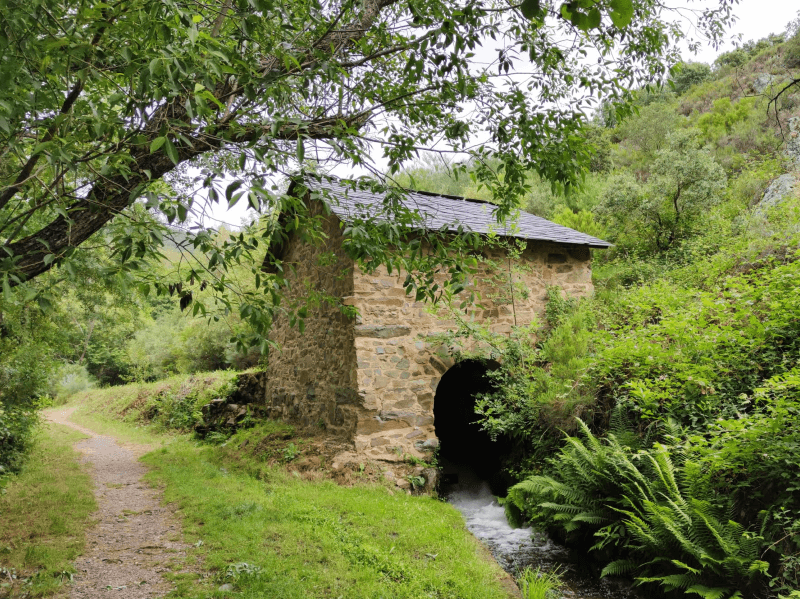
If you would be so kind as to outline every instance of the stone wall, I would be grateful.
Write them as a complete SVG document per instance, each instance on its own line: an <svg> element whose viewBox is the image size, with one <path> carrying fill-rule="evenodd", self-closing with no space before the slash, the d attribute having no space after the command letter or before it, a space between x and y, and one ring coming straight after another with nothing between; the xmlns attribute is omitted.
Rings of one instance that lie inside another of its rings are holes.
<svg viewBox="0 0 800 600"><path fill-rule="evenodd" d="M355 433L356 451L376 460L398 461L407 453L419 457L437 445L434 426L433 406L435 393L441 377L454 364L447 349L428 338L456 327L456 322L433 313L428 305L406 296L403 289L404 274L389 275L384 268L373 274L366 274L355 266L353 295L345 301L358 309L360 316L354 328L357 365L357 382L363 401ZM480 293L483 308L470 311L475 318L489 323L492 331L506 333L515 325L524 325L543 318L546 301L546 285L559 285L569 296L583 296L592 292L589 249L548 243L529 242L523 253L509 265L508 255L502 250L490 251L471 285ZM513 302L509 283L509 267L514 283Z"/></svg>
<svg viewBox="0 0 800 600"><path fill-rule="evenodd" d="M358 418L355 414L359 399L356 384L356 362L353 319L346 318L339 309L322 301L310 310L305 322L305 330L301 335L297 326L291 327L287 316L280 316L274 321L271 337L280 347L272 350L264 386L268 416L294 422L304 426L319 426L336 435L352 438ZM289 306L308 297L308 288L338 298L353 295L353 262L342 249L339 221L334 215L322 216L321 232L327 237L324 243L315 245L301 241L299 234L290 238L283 259L284 271L291 284L282 305ZM320 215L321 205L316 202L316 210Z"/></svg>
<svg viewBox="0 0 800 600"><path fill-rule="evenodd" d="M284 269L293 283L285 301L287 305L307 295L307 287L338 297L359 311L355 320L344 317L339 309L322 303L310 311L303 335L283 317L276 319L271 337L280 346L270 357L264 384L268 416L310 426L323 426L330 433L354 442L356 455L375 460L401 462L407 453L420 458L437 445L433 408L436 389L443 374L454 364L448 349L430 337L458 327L456 321L405 295L403 284L406 275L396 272L391 275L383 268L368 275L348 258L341 247L341 227L336 216L325 216L321 230L327 237L325 244L315 246L301 241L296 234L288 243L284 256ZM550 243L529 242L520 256L510 261L504 250L489 250L470 286L480 295L481 308L473 307L469 316L489 324L494 332L507 333L516 324L521 326L543 318L548 284L560 286L571 297L592 293L589 249ZM515 285L509 285L509 272Z"/></svg>

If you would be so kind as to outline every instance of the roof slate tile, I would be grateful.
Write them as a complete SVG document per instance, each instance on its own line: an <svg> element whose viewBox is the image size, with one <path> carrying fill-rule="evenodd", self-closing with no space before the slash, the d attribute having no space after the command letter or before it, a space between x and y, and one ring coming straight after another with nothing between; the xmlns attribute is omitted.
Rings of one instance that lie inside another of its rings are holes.
<svg viewBox="0 0 800 600"><path fill-rule="evenodd" d="M420 223L419 229L443 229L456 232L459 227L472 232L486 234L491 232L504 236L533 240L579 245L595 248L606 248L612 245L608 242L557 224L524 211L519 211L517 217L509 220L510 226L498 224L494 214L494 205L485 201L416 191L407 191L403 204L407 209L419 211L423 218ZM377 217L384 212L384 194L361 188L355 185L322 180L304 184L311 190L326 191L327 201L332 212L344 222L350 223L356 218Z"/></svg>

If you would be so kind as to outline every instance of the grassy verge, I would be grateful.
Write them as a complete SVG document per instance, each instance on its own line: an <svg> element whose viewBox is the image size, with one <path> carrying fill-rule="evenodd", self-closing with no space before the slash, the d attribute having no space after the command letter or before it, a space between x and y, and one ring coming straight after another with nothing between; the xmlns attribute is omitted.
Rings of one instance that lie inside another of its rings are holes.
<svg viewBox="0 0 800 600"><path fill-rule="evenodd" d="M346 488L329 481L324 457L313 455L312 442L295 437L291 428L279 423L266 423L238 433L221 447L200 443L185 435L165 434L162 424L144 425L148 406L154 406L153 394L180 396L187 387L174 382L168 392L147 385L90 391L70 400L79 406L72 419L89 428L129 441L161 446L142 459L152 468L148 480L164 489L165 499L179 507L185 539L191 546L186 572L173 574L177 597L505 597L518 593L510 579L466 529L461 515L451 506L434 498L410 496L401 491L366 481Z"/></svg>
<svg viewBox="0 0 800 600"><path fill-rule="evenodd" d="M200 408L214 398L228 396L238 373L230 371L217 371L192 375L181 375L150 383L135 383L127 385L81 391L66 399L66 407L77 406L77 410L71 417L73 421L97 432L114 436L126 442L148 445L162 445L167 443L181 431L190 431L200 416Z"/></svg>
<svg viewBox="0 0 800 600"><path fill-rule="evenodd" d="M174 439L189 437L176 432L162 431L152 425L120 422L111 416L95 410L94 404L83 404L71 415L70 420L75 423L100 434L109 435L123 442L148 446L160 446L168 444Z"/></svg>
<svg viewBox="0 0 800 600"><path fill-rule="evenodd" d="M183 440L148 455L143 460L153 468L149 479L164 486L166 501L177 503L183 515L185 537L195 546L192 552L206 573L199 580L197 574L178 575L178 597L507 597L510 591L506 576L465 529L461 515L448 504L429 497L413 497L376 485L343 487L329 481L308 481L284 468L260 466L256 477L251 465L239 455L225 450L237 441L235 437L225 448L202 446Z"/></svg>
<svg viewBox="0 0 800 600"><path fill-rule="evenodd" d="M66 399L67 406L79 405L78 416L87 423L93 422L106 428L114 427L120 435L137 437L141 432L136 431L135 426L147 424L155 431L190 431L201 416L201 407L215 398L227 397L235 387L236 371L216 371L191 375L179 375L156 382L131 384L100 389L85 390L74 394ZM117 426L118 422L133 425L133 429ZM140 442L148 443L146 432Z"/></svg>
<svg viewBox="0 0 800 600"><path fill-rule="evenodd" d="M519 584L523 599L528 600L554 598L560 597L559 589L563 587L558 568L551 572L543 571L540 566L534 569L528 566L518 575L517 582Z"/></svg>
<svg viewBox="0 0 800 600"><path fill-rule="evenodd" d="M56 594L64 581L68 581L73 570L72 561L82 552L85 542L85 531L89 523L89 516L96 508L90 476L78 461L79 455L70 446L85 436L69 428L49 423L43 428L21 473L10 477L5 483L5 493L0 498L0 578L0 596L13 596L42 597Z"/></svg>

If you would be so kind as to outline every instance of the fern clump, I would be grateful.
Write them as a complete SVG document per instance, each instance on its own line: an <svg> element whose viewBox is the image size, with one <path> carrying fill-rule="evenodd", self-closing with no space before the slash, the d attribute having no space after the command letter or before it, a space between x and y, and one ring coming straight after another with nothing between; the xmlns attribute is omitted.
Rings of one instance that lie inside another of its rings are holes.
<svg viewBox="0 0 800 600"><path fill-rule="evenodd" d="M568 437L566 445L552 461L552 474L530 477L510 489L509 499L543 525L558 529L568 538L594 538L593 552L604 550L621 557L609 563L601 574L633 576L639 584L657 584L666 592L684 592L708 598L730 597L734 594L751 592L761 584L770 564L760 558L765 544L763 536L731 520L732 502L715 494L709 481L694 462L688 459L685 445L656 443L645 449L624 445L616 434L610 433L603 439L594 436L584 422L579 422L581 437Z"/></svg>

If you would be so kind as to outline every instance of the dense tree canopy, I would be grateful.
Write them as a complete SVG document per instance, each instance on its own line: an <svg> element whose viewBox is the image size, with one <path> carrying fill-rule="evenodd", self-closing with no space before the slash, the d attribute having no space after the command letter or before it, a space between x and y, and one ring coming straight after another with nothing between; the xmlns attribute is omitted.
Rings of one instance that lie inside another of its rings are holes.
<svg viewBox="0 0 800 600"><path fill-rule="evenodd" d="M266 335L277 309L302 326L305 308L281 306L282 277L259 272L270 241L300 228L312 238L319 236L302 203L286 194L286 177L303 171L324 175L337 165L372 172L379 186L425 148L458 156L461 171L470 170L478 188L497 200L503 218L526 190L532 173L562 189L578 182L594 156L583 130L586 114L598 97L618 98L622 113L630 88L664 80L689 17L713 40L719 40L731 18L730 0L721 0L716 10L672 12L657 0L525 0L520 4L483 0L220 0L207 3L183 0L120 0L90 4L79 0L3 0L0 6L0 231L0 281L7 302L14 287L25 285L21 297L47 307L56 281L135 271L141 293L176 294L181 309L190 307L194 314L237 311L254 334L239 345L268 347ZM410 285L420 297L436 297L431 270L459 271L404 247L403 231L414 217L391 203L392 219L350 230L353 257L422 274ZM234 236L220 236L198 224L198 214L217 203L246 203L270 217ZM165 243L184 252L171 274L155 268ZM112 262L94 275L86 275L92 249L110 247ZM250 265L253 284L230 277L229 266ZM207 286L216 295L213 310L198 297ZM58 266L45 285L26 283ZM451 249L436 244L445 263ZM279 210L293 218L274 219Z"/></svg>
<svg viewBox="0 0 800 600"><path fill-rule="evenodd" d="M502 198L515 196L524 169L533 169L554 183L573 184L588 156L576 135L580 113L597 94L621 94L632 85L657 80L664 74L681 31L657 0L625 0L562 2L527 0L520 4L466 0L381 0L320 2L316 0L222 0L208 3L178 0L121 0L109 2L4 0L0 14L0 79L0 230L3 236L2 268L5 286L14 286L49 269L142 196L169 219L185 219L194 198L163 197L156 183L183 163L214 152L230 160L206 162L202 184L212 201L222 197L231 203L244 194L255 208L269 201L263 176L287 173L308 160L365 164L379 146L391 172L426 145L500 159L503 178L484 168L478 174ZM696 15L709 34L718 37L731 14L726 0L719 9ZM222 174L237 170L233 184Z"/></svg>

